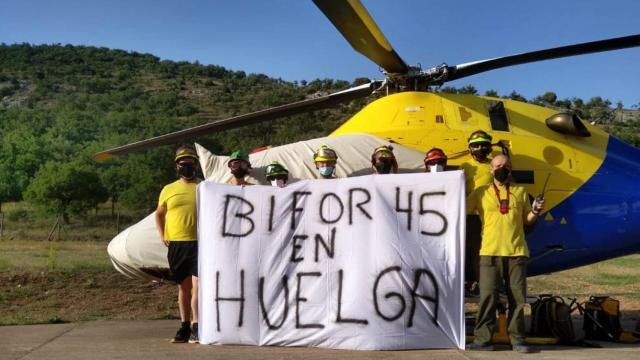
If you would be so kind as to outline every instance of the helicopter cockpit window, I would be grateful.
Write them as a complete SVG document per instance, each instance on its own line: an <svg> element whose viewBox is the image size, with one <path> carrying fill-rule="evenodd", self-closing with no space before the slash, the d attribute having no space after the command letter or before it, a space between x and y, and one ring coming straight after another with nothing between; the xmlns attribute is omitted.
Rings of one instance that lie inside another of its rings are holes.
<svg viewBox="0 0 640 360"><path fill-rule="evenodd" d="M504 105L503 101L487 101L487 108L490 120L492 130L499 131L509 131L509 125L506 111Z"/></svg>

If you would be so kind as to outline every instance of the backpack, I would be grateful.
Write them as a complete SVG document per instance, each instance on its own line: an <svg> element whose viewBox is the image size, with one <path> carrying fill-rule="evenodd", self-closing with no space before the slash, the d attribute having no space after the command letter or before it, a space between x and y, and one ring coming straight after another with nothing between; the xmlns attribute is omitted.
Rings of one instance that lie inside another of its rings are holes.
<svg viewBox="0 0 640 360"><path fill-rule="evenodd" d="M618 341L622 332L623 332L620 321L619 301L607 296L591 296L584 306L584 320L583 327L585 335L585 339L612 341Z"/></svg>
<svg viewBox="0 0 640 360"><path fill-rule="evenodd" d="M575 334L571 317L573 310L570 305L566 303L562 297L549 294L541 294L538 298L531 306L531 327L530 332L532 336L549 337L554 337L559 339L559 343L570 345L575 343Z"/></svg>

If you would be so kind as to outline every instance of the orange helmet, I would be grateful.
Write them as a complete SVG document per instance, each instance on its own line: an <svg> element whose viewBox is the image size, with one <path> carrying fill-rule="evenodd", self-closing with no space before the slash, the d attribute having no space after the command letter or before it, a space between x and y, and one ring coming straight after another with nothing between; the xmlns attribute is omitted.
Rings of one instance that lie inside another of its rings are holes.
<svg viewBox="0 0 640 360"><path fill-rule="evenodd" d="M427 152L425 157L424 160L425 164L433 162L438 163L439 161L442 165L446 165L447 159L447 157L442 149L438 148L432 148Z"/></svg>

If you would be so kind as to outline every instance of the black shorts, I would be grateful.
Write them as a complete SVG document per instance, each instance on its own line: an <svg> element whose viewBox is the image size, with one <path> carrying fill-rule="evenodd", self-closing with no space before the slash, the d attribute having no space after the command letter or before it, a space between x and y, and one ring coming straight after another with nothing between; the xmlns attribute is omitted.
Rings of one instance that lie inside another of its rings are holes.
<svg viewBox="0 0 640 360"><path fill-rule="evenodd" d="M198 241L170 241L168 251L168 260L171 272L177 284L181 283L188 276L198 276Z"/></svg>

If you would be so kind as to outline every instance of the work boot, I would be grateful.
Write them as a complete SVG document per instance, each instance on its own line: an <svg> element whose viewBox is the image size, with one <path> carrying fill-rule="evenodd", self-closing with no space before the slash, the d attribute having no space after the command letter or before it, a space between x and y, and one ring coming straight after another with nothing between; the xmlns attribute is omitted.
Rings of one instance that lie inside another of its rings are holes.
<svg viewBox="0 0 640 360"><path fill-rule="evenodd" d="M512 345L512 350L519 353L531 353L535 352L533 347L528 345L520 344L514 344L516 345Z"/></svg>
<svg viewBox="0 0 640 360"><path fill-rule="evenodd" d="M199 343L198 330L198 323L193 323L192 325L191 334L189 339L189 343L191 344L195 344Z"/></svg>
<svg viewBox="0 0 640 360"><path fill-rule="evenodd" d="M495 349L494 345L490 343L484 344L480 344L473 342L471 343L466 345L465 350L468 351L494 351Z"/></svg>
<svg viewBox="0 0 640 360"><path fill-rule="evenodd" d="M188 341L191 335L191 329L189 325L189 322L182 322L180 328L177 332L175 336L171 341L173 343L184 343Z"/></svg>

